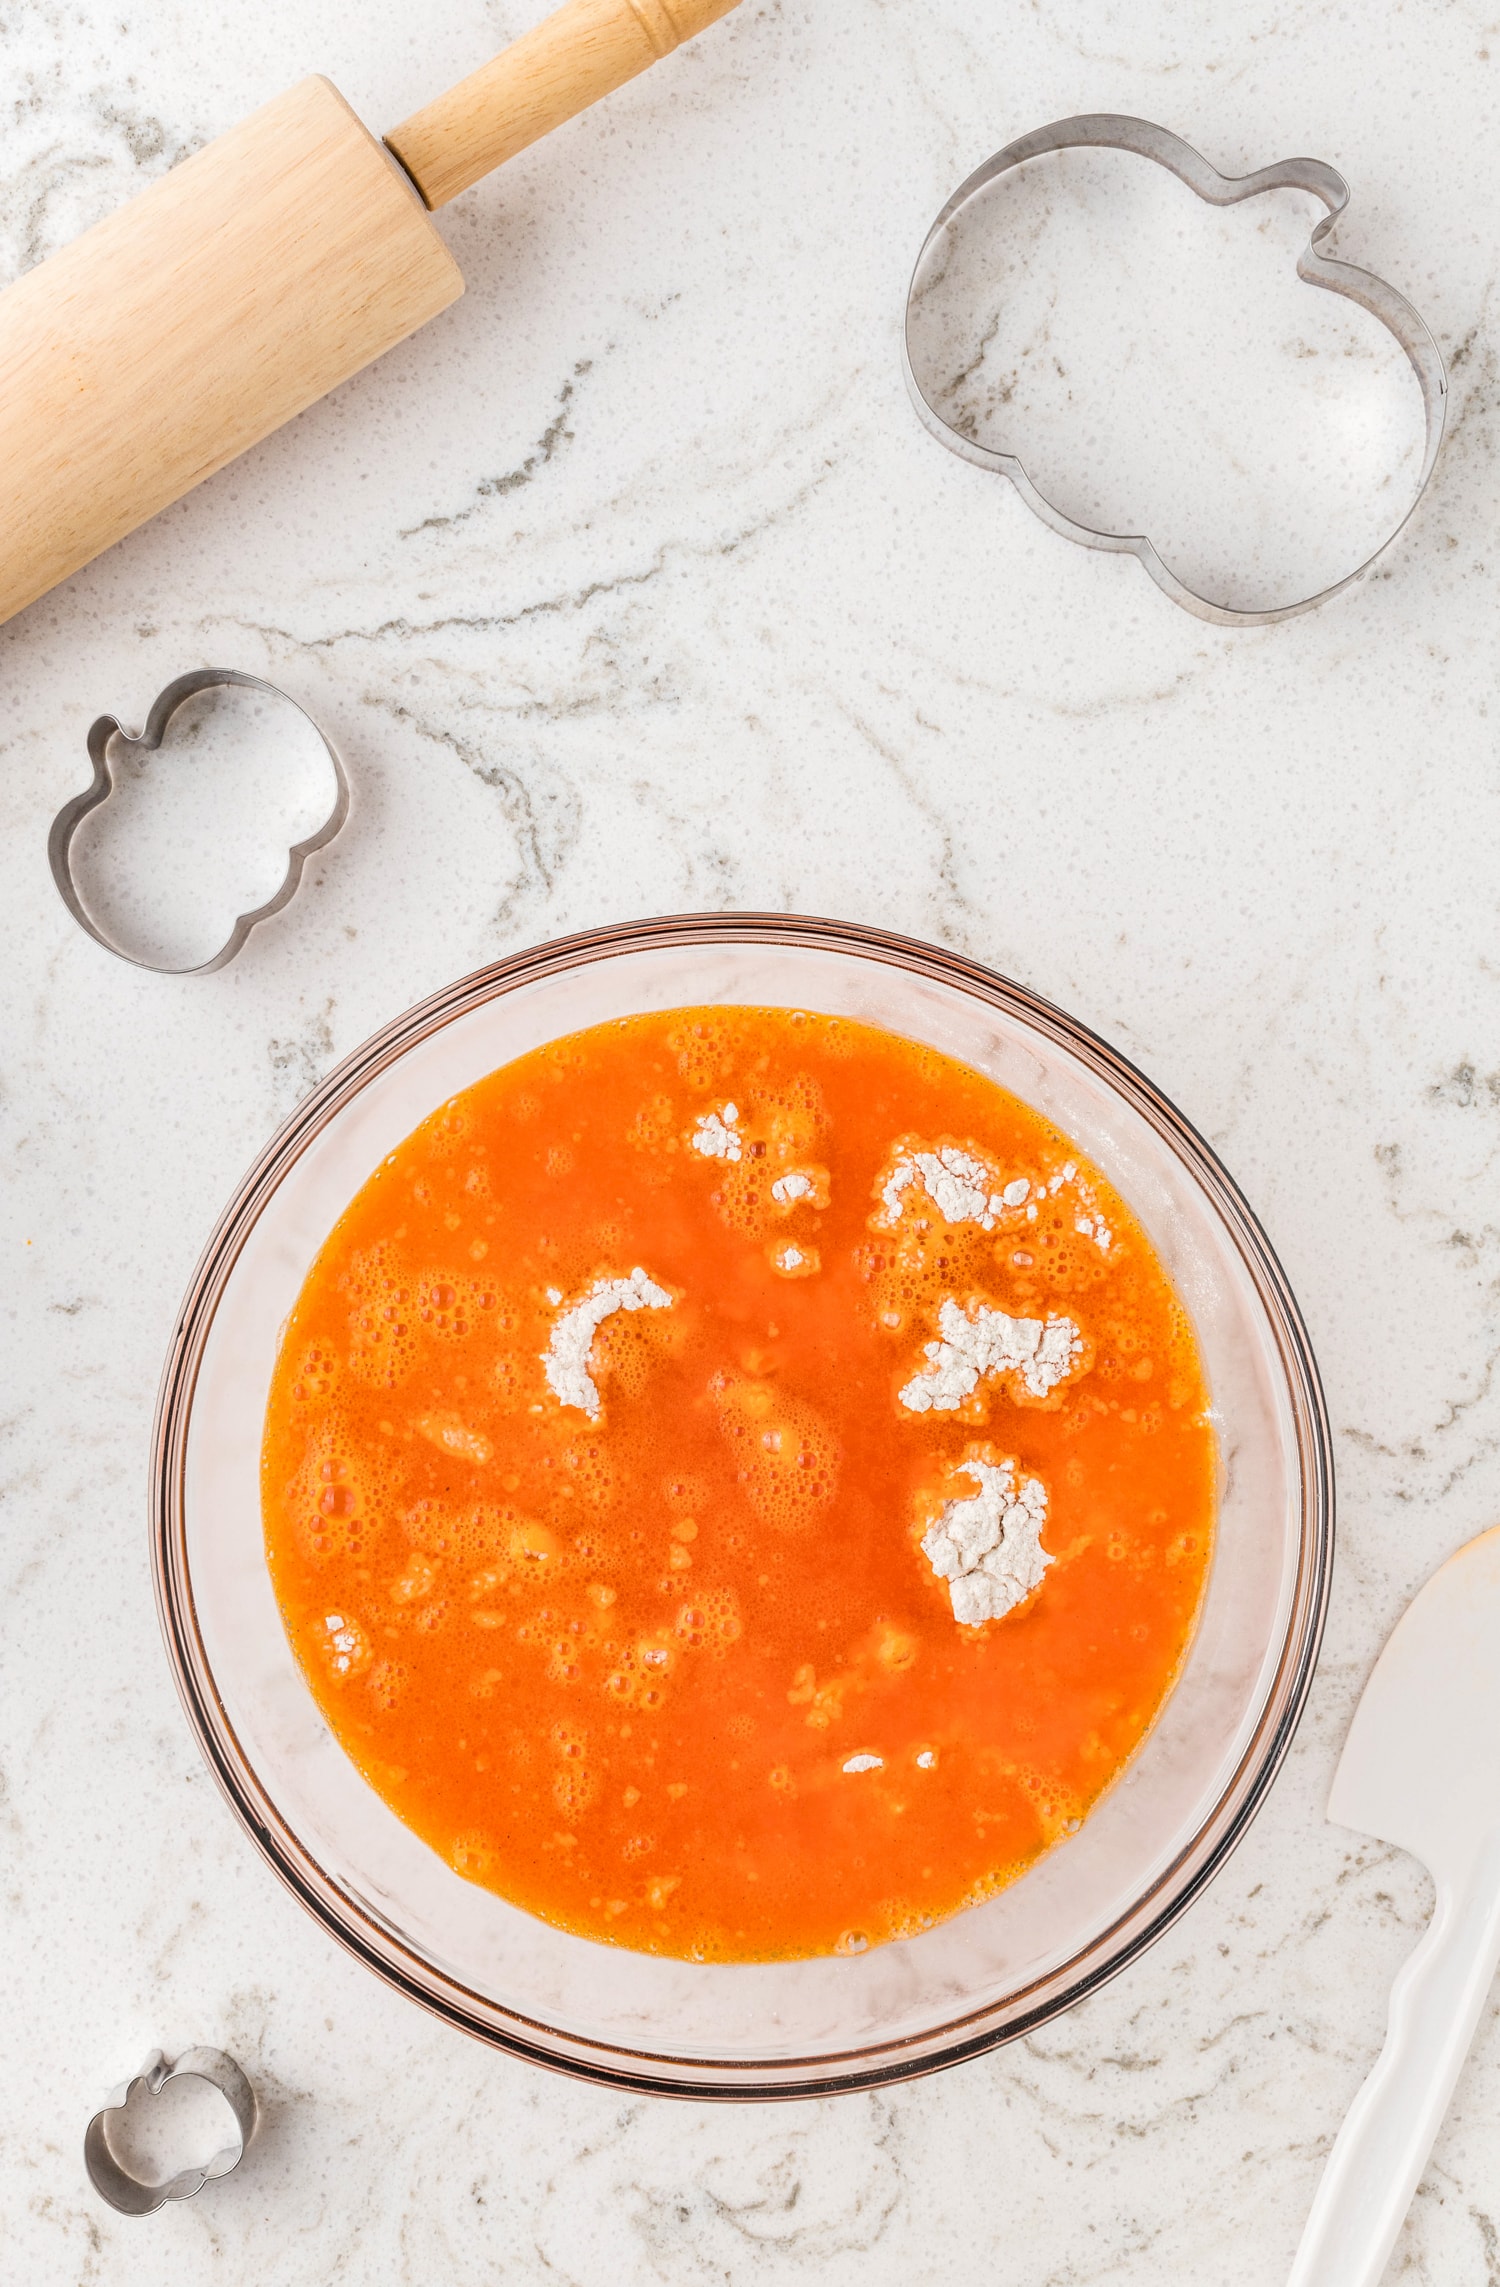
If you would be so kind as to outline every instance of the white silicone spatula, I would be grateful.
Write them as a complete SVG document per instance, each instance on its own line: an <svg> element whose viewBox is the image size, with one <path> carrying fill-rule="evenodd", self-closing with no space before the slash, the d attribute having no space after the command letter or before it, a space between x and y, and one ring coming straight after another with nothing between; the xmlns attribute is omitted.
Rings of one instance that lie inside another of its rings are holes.
<svg viewBox="0 0 1500 2287"><path fill-rule="evenodd" d="M1291 2274L1291 2287L1372 2287L1380 2279L1452 2093L1500 1957L1500 1527L1462 1547L1425 1585L1399 1622L1373 1670L1350 1729L1329 1799L1329 1820L1387 1840L1423 1860L1435 1878L1436 1902L1431 1925L1393 1984L1384 2050L1351 2106L1328 2160Z"/></svg>

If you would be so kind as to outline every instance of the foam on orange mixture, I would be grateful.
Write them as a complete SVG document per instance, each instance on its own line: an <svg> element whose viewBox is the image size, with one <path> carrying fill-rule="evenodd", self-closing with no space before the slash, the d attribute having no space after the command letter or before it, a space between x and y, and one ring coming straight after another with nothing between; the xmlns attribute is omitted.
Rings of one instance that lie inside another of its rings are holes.
<svg viewBox="0 0 1500 2287"><path fill-rule="evenodd" d="M848 1952L920 1929L1003 1887L1083 1819L1151 1725L1181 1663L1200 1602L1213 1528L1216 1454L1190 1324L1140 1226L1063 1133L967 1066L854 1021L778 1009L715 1007L616 1021L527 1055L455 1098L390 1154L321 1250L285 1332L265 1423L262 1494L270 1571L296 1653L329 1724L372 1786L457 1872L565 1929L648 1952L723 1962Z"/></svg>

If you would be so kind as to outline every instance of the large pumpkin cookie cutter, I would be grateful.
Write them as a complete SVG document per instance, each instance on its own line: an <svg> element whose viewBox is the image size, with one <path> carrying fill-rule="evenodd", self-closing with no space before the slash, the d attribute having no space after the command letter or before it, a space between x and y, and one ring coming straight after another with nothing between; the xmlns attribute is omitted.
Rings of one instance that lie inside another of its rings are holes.
<svg viewBox="0 0 1500 2287"><path fill-rule="evenodd" d="M164 687L152 705L141 733L127 733L114 715L103 715L92 724L86 741L94 773L91 787L65 804L52 823L48 844L49 864L56 886L70 912L91 938L111 953L137 967L165 975L204 976L222 968L235 957L254 928L283 909L296 893L307 858L329 844L345 825L350 809L350 786L342 760L330 736L291 695L263 679L238 670L209 668L186 673ZM304 717L318 736L332 767L336 791L331 811L314 833L289 848L286 873L271 899L237 918L226 942L208 961L184 966L152 961L121 946L89 910L72 871L71 846L81 821L113 796L116 785L111 757L116 741L141 756L159 750L172 717L189 700L204 691L227 687L243 687L284 702Z"/></svg>
<svg viewBox="0 0 1500 2287"><path fill-rule="evenodd" d="M257 2126L258 2106L252 2086L235 2059L217 2048L201 2047L188 2050L169 2067L160 2049L151 2052L139 2073L115 2089L87 2126L84 2143L85 2165L93 2187L118 2213L146 2216L168 2203L194 2197L206 2183L224 2178L238 2166ZM201 2165L185 2169L163 2182L152 2182L134 2173L118 2156L109 2138L110 2115L128 2110L139 2089L154 2098L171 2079L195 2077L215 2087L224 2098L236 2123L237 2135Z"/></svg>
<svg viewBox="0 0 1500 2287"><path fill-rule="evenodd" d="M1007 476L1035 514L1056 531L1090 548L1135 555L1159 587L1176 603L1202 619L1226 626L1267 625L1296 616L1328 600L1367 572L1404 530L1430 480L1444 433L1448 386L1442 355L1422 316L1397 290L1363 269L1323 254L1320 249L1350 201L1349 185L1331 165L1308 158L1291 158L1241 178L1225 176L1183 139L1159 125L1125 115L1091 114L1057 121L1018 138L982 164L953 193L925 236L908 289L903 330L903 364L908 389L923 425L947 448L979 467ZM1064 513L1038 490L1017 455L978 443L947 421L921 387L912 359L912 313L921 299L924 268L933 245L969 202L1001 176L1031 160L1081 147L1117 149L1151 160L1179 178L1205 202L1221 208L1284 187L1308 192L1327 207L1296 264L1302 280L1353 300L1377 317L1403 348L1421 389L1425 419L1425 449L1412 500L1397 524L1373 553L1341 579L1302 600L1266 609L1237 609L1189 588L1165 563L1148 537L1092 529Z"/></svg>

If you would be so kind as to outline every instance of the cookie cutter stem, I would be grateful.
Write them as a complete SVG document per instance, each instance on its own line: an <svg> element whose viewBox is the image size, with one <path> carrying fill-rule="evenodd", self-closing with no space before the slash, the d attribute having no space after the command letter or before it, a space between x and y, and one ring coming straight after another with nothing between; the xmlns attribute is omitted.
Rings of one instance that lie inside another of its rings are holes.
<svg viewBox="0 0 1500 2287"><path fill-rule="evenodd" d="M1013 141L978 167L950 197L923 240L908 289L902 333L903 374L916 412L929 432L963 459L1008 478L1035 514L1058 533L1093 549L1135 555L1159 587L1178 605L1205 620L1225 626L1272 625L1315 608L1363 576L1396 540L1414 513L1432 475L1445 428L1448 382L1440 349L1420 314L1396 289L1357 266L1319 251L1350 201L1349 185L1336 168L1315 159L1294 157L1238 178L1223 175L1190 144L1164 127L1127 115L1089 114L1050 123ZM1017 456L978 443L947 422L921 388L912 361L911 325L924 263L936 239L972 197L1003 175L1033 159L1084 147L1118 149L1151 160L1176 176L1208 204L1225 207L1273 190L1291 188L1311 194L1328 208L1296 261L1302 280L1355 301L1375 315L1398 340L1417 378L1423 400L1426 434L1423 461L1411 501L1401 519L1370 556L1344 577L1300 601L1264 609L1237 609L1216 602L1186 585L1165 563L1148 537L1096 530L1065 514L1040 493Z"/></svg>
<svg viewBox="0 0 1500 2287"><path fill-rule="evenodd" d="M283 909L297 892L307 858L329 844L345 825L350 809L350 786L341 757L327 733L297 700L266 680L238 670L206 668L185 674L167 685L153 703L141 733L126 733L116 717L103 715L89 729L87 745L94 772L92 786L63 805L53 822L48 839L48 859L54 882L69 911L92 939L117 957L138 968L169 976L203 976L222 968L235 957L254 928ZM89 910L72 872L71 847L80 823L116 791L109 749L116 738L143 755L159 750L170 719L185 702L205 690L234 686L257 691L292 706L315 731L330 761L337 787L333 808L318 830L289 848L287 871L273 896L261 906L238 917L225 944L208 961L184 966L155 962L132 953L116 941Z"/></svg>

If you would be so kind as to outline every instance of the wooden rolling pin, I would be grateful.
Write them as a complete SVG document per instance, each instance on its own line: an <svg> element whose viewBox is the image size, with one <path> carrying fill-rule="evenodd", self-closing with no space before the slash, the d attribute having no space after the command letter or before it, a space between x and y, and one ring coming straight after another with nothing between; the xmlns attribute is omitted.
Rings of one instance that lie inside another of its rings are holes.
<svg viewBox="0 0 1500 2287"><path fill-rule="evenodd" d="M464 291L458 266L426 214L725 14L737 0L573 0L466 80L377 142L327 79L311 76L179 165L128 205L0 293L0 621L7 619L447 307Z"/></svg>

